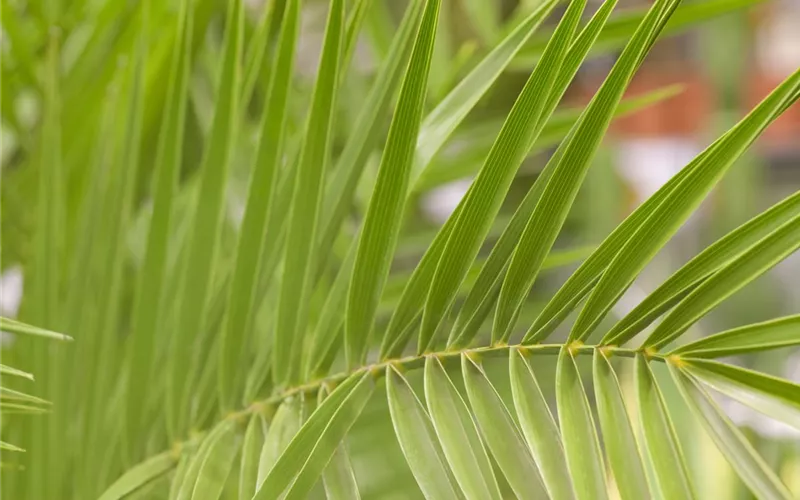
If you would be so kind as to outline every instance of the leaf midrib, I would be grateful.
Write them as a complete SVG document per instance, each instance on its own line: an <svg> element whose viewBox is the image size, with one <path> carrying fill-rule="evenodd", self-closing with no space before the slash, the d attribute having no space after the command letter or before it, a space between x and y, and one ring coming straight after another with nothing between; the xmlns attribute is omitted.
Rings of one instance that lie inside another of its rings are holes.
<svg viewBox="0 0 800 500"><path fill-rule="evenodd" d="M293 396L300 394L313 394L325 386L336 386L353 375L359 373L371 373L377 380L385 376L387 367L394 367L403 373L424 368L425 360L429 357L437 357L446 368L453 366L460 366L461 356L465 354L476 359L508 357L514 350L527 354L550 355L557 356L563 347L568 346L572 355L593 355L596 350L602 350L603 354L608 357L615 355L628 358L634 358L640 354L645 355L649 361L670 362L677 356L667 354L613 346L590 345L579 342L567 343L537 344L531 345L511 344L453 349L380 361L330 375L326 377L289 387L265 399L254 402L245 408L227 414L224 419L242 420L276 405ZM173 451L189 443L199 442L218 422L214 422L213 426L205 430L193 429L187 439L176 441Z"/></svg>

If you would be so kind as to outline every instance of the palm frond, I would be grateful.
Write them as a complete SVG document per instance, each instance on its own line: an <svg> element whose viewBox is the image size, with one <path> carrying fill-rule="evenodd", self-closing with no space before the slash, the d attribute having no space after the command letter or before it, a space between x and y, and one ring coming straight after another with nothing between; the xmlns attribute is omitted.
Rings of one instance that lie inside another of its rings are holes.
<svg viewBox="0 0 800 500"><path fill-rule="evenodd" d="M455 9L449 0L412 0L398 7L383 0L332 0L314 21L315 4L298 0L270 1L257 13L244 0L155 2L71 2L69 10L3 3L3 28L12 45L2 76L19 68L10 90L3 88L3 120L18 137L19 166L6 181L36 202L32 257L22 263L33 284L23 297L22 321L0 318L0 329L16 336L8 351L15 367L1 364L0 412L26 414L22 423L4 421L2 450L26 452L28 474L3 477L2 493L14 498L158 498L179 499L372 498L491 499L700 498L700 479L690 459L696 429L706 433L744 485L758 498L790 498L797 493L718 401L720 394L800 430L800 385L729 359L799 345L800 316L792 314L692 339L688 333L698 321L800 248L800 193L793 193L710 244L619 319L608 313L767 128L800 99L798 69L596 244L560 245L588 172L614 119L676 95L674 85L631 98L626 92L657 39L711 18L759 3L755 0L689 2L657 0L648 8L619 13L616 0L605 0L585 23L587 0L547 0L504 19L494 2L466 1L458 8L479 42L455 47ZM447 181L469 176L469 188L442 225L432 229L415 218L419 197ZM580 69L593 55L621 49L612 68L586 107L559 107ZM483 106L510 70L528 74L507 115L483 117ZM29 127L5 105L20 85L32 91L43 111ZM319 24L321 46L313 68L305 63L308 24ZM543 274L575 264L576 270L551 294ZM24 343L75 336L75 343L61 349ZM362 44L373 48L375 67L362 69ZM35 373L44 399L27 394ZM556 145L542 169L530 167ZM559 328L574 311L578 317L569 328Z"/></svg>
<svg viewBox="0 0 800 500"><path fill-rule="evenodd" d="M14 377L34 381L34 374L0 363L0 414L5 415L14 414L35 415L50 412L51 402L19 390L11 389L3 379L7 377ZM28 336L41 339L64 341L72 341L73 338L65 334L44 329L5 317L0 317L0 335ZM16 452L25 452L23 448L7 442L0 441L0 448L7 451Z"/></svg>

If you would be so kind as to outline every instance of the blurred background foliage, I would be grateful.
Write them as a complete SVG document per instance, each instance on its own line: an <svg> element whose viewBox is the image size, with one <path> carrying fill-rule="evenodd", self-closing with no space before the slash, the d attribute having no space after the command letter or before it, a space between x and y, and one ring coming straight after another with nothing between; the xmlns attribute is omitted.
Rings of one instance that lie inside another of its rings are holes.
<svg viewBox="0 0 800 500"><path fill-rule="evenodd" d="M57 216L66 240L52 242L61 248L62 313L43 326L72 334L75 344L46 346L60 351L39 382L25 387L55 403L49 415L32 415L30 422L3 415L2 433L29 450L25 455L3 455L3 494L26 490L32 498L59 498L67 489L90 499L136 459L164 449L164 432L154 432L140 450L108 449L104 437L120 432L118 414L101 412L119 397L123 353L119 345L129 333L136 272L143 258L151 207L150 184L166 93L171 50L176 44L177 1L151 1L143 103L141 152L130 173L133 189L114 184L114 169L125 165L127 79L143 9L136 0L2 0L1 76L2 172L0 212L2 315L16 317L36 316L29 307L37 229L42 158L59 155L65 211ZM532 318L582 257L633 209L800 64L800 1L697 0L684 2L703 22L682 23L680 9L634 80L629 95L635 109L637 96L650 95L648 105L618 119L607 137L556 246L568 250L561 263L539 280L524 314ZM504 73L437 154L414 187L415 201L404 222L396 258L380 310L385 323L410 271L468 187L544 45L549 32L544 28L530 39ZM793 106L779 119L629 291L614 314L625 314L669 274L715 239L800 187L800 108ZM176 200L170 262L178 260L190 209L197 192L197 174L210 129L220 67L226 1L195 0L192 63L179 189ZM431 110L520 19L536 7L538 0L452 0L443 3L429 82L428 105ZM521 168L492 234L496 237L576 114L594 93L648 1L620 0L620 7L567 94L564 107ZM333 155L340 153L408 2L371 0L337 103ZM693 328L693 336L800 311L800 255L795 255L728 301ZM263 109L268 76L259 64L251 66L252 95L246 95L227 186L226 211L216 269L230 268L244 207L258 121ZM350 450L356 472L365 471L364 498L388 498L398 484L414 484L406 468L396 466L401 455L393 438L375 449L374 436L391 435L389 419L371 418L379 409L366 408L352 434ZM307 0L303 8L295 74L289 98L289 130L302 130L313 86L327 9L325 1ZM729 401L723 401L731 418L748 428L763 455L800 497L800 435ZM682 422L680 397L667 394L683 436L698 435L685 443L703 498L748 498L749 494L694 423ZM330 247L332 267L322 280L330 283L365 210L382 146L376 144L342 232ZM747 359L758 370L800 381L800 356L782 349ZM246 6L245 48L260 29L277 36L278 15L266 20L263 0L250 0ZM28 340L4 334L2 356L29 367ZM60 146L43 130L48 100L57 91ZM86 262L75 264L85 233L102 243ZM124 256L122 268L112 270L102 263L118 251ZM85 217L87 198L99 193L98 213ZM324 295L312 299L309 315L318 315ZM542 387L552 387L551 370L542 369ZM383 141L391 114L387 112L378 131ZM130 205L120 208L115 199L130 195ZM274 0L273 10L280 13L285 0ZM297 141L288 143L290 157L298 147ZM217 275L216 287L225 287L225 280ZM89 219L93 227L78 227Z"/></svg>

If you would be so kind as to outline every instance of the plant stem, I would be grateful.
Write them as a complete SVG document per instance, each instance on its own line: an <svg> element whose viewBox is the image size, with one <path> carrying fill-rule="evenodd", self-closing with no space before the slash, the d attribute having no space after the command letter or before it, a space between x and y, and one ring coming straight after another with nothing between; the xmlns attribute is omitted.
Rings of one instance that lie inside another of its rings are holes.
<svg viewBox="0 0 800 500"><path fill-rule="evenodd" d="M457 363L461 355L465 354L479 358L487 358L506 357L512 349L518 349L533 355L557 355L566 344L537 344L533 345L500 345L427 353L417 356L410 356L397 359L391 359L364 366L354 370L341 372L297 386L290 387L254 404L250 408L243 410L246 414L252 412L252 407L270 406L278 403L291 396L302 393L314 393L323 385L335 385L355 373L367 371L374 373L377 377L381 377L387 366L393 365L403 371L407 371L422 368L426 358L432 356L437 357L447 366ZM624 357L632 358L639 354L645 354L648 358L657 360L664 361L664 355L656 353L645 352L641 350L608 346L585 345L579 342L567 345L573 354L590 355L599 347L608 356L616 355Z"/></svg>
<svg viewBox="0 0 800 500"><path fill-rule="evenodd" d="M445 366L457 366L461 355L465 354L475 359L507 357L511 350L517 349L531 355L558 355L563 347L567 347L573 355L591 355L599 348L607 357L618 356L633 358L638 354L644 355L650 360L667 361L664 354L641 350L611 346L586 345L580 342L575 342L570 344L499 345L426 353L422 355L385 360L353 370L341 372L280 391L265 399L257 401L242 410L228 414L225 418L246 422L247 417L257 412L271 414L274 410L274 406L286 399L299 394L314 394L323 386L331 388L354 374L369 371L377 379L384 375L386 367L392 365L402 371L409 371L422 368L427 357L438 357ZM184 441L176 442L167 453L171 453L177 463L182 448L187 444L200 442L208 431L192 431L190 437Z"/></svg>

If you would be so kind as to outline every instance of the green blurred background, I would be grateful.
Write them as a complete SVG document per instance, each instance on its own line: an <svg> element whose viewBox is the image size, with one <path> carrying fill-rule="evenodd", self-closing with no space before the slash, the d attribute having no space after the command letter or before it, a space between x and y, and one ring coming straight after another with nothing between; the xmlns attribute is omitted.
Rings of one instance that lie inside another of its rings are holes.
<svg viewBox="0 0 800 500"><path fill-rule="evenodd" d="M746 9L736 9L731 0L731 12L690 29L675 31L658 43L631 86L630 96L678 85L675 95L616 121L601 150L557 244L559 248L584 248L599 243L627 214L800 65L800 0L770 0ZM2 0L0 115L2 119L2 172L0 214L0 314L12 317L24 312L26 279L36 227L37 159L47 146L39 142L45 63L49 36L61 39L62 144L66 169L67 225L75 222L92 177L93 141L101 141L111 125L102 121L104 97L112 95L136 29L125 15L134 11L136 1L65 1L56 34L47 27L44 1ZM675 270L709 243L800 187L800 107L796 105L773 125L645 272L617 306L616 315L623 315ZM412 269L440 226L459 201L528 75L543 39L537 34L435 158L419 184L415 204L405 221L394 274ZM453 0L444 1L429 85L429 104L436 104L538 0ZM215 75L219 65L225 1L203 1L198 8L196 47L187 124L179 208L189 205L215 98ZM800 255L793 256L720 306L694 328L693 336L800 311ZM334 149L340 149L377 66L385 53L407 1L373 0L340 101ZM144 147L137 183L135 225L125 238L130 274L142 257L147 230L149 167L153 159L166 77L164 68L172 40L157 27L148 84ZM762 453L800 498L800 434L729 401L721 401L734 421L748 428ZM748 498L748 493L700 430L683 421L680 398L673 394L668 399L683 435L697 437L686 441L702 498ZM236 151L228 189L228 207L221 259L232 258L236 231L243 212L257 117L261 109L266 76L260 74ZM313 83L327 7L323 0L305 3L291 107L293 127L300 130ZM370 469L363 486L368 498L376 498L395 481L411 481L395 473L391 462L400 455L393 440L374 457L374 425L390 425L388 419L371 419L367 410L352 437L351 450L356 469ZM620 45L612 40L580 72L566 99L568 107L585 105L606 74ZM761 371L800 381L800 354L779 349L746 360ZM552 151L551 141L525 161L503 211L509 217ZM569 266L547 272L537 284L526 313L531 318L574 268ZM263 7L262 0L248 2L248 37L252 35ZM391 282L381 310L388 312L402 289ZM355 222L366 207L368 193L364 189L351 216ZM618 9L635 9L649 2L640 0L621 0ZM349 241L340 237L331 252L341 258ZM5 355L17 348L13 337L2 336ZM365 177L374 176L380 151L376 151ZM167 13L176 8L173 1L157 7ZM126 334L124 312L116 335ZM544 375L554 370L542 370L543 386L553 387ZM180 243L182 225L178 223L174 239ZM590 13L601 2L590 0Z"/></svg>

